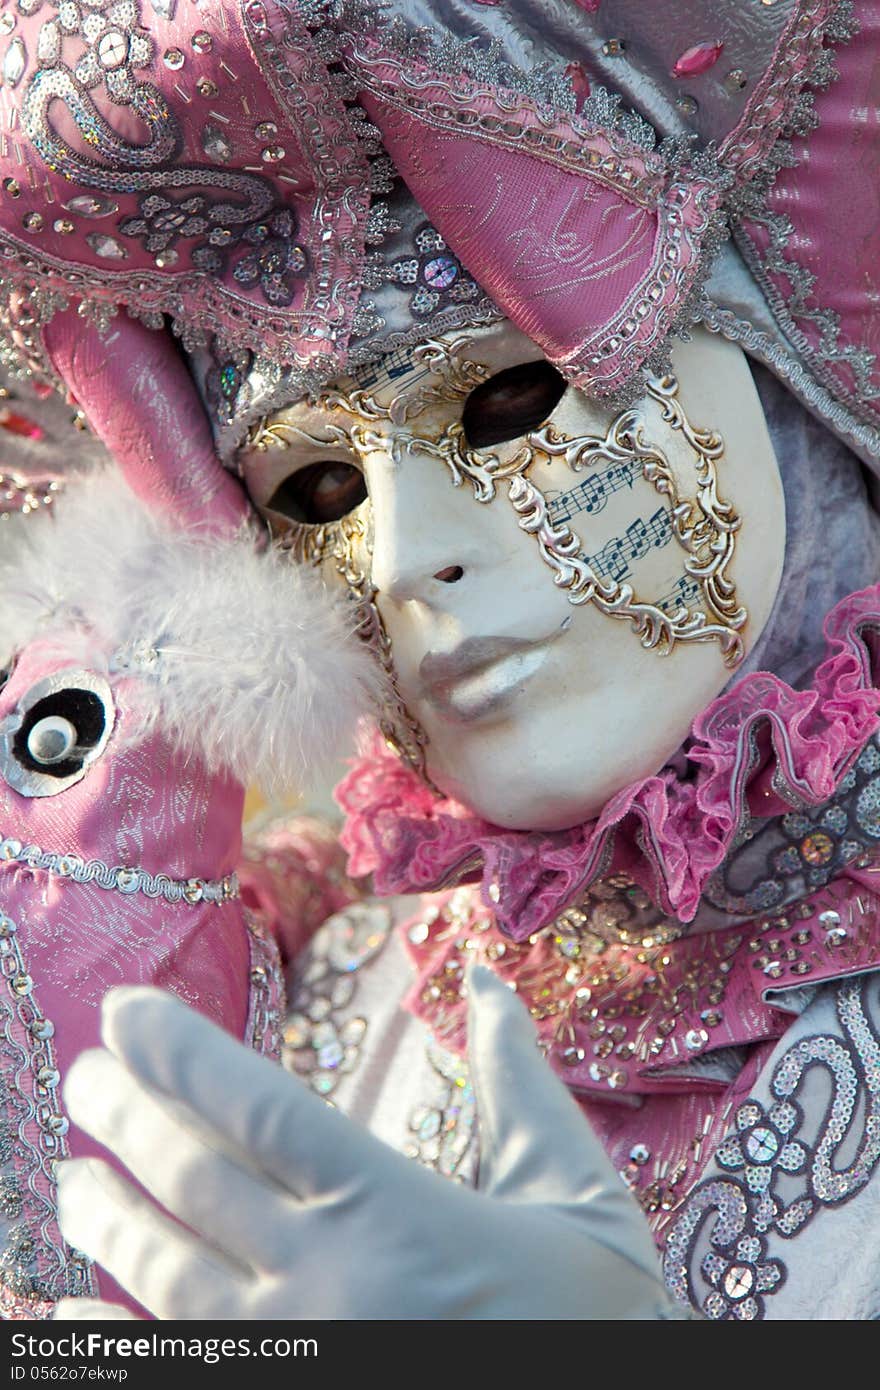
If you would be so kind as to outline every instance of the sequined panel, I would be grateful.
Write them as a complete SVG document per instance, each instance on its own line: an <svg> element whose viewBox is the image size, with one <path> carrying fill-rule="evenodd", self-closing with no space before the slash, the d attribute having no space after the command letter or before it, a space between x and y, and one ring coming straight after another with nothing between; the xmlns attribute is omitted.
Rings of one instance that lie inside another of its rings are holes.
<svg viewBox="0 0 880 1390"><path fill-rule="evenodd" d="M357 971L380 952L387 941L392 915L383 904L354 903L329 919L313 937L292 997L292 1008L285 1021L283 1033L282 1065L304 1078L321 1097L332 1097L342 1077L356 1069L367 1030L367 1020L356 1012Z"/></svg>
<svg viewBox="0 0 880 1390"><path fill-rule="evenodd" d="M463 1059L429 1041L427 1045L427 1058L437 1081L435 1092L430 1099L415 1106L408 1116L408 1133L403 1148L404 1154L454 1180L471 1184L475 1182L478 1157L476 1102L467 1064Z"/></svg>
<svg viewBox="0 0 880 1390"><path fill-rule="evenodd" d="M769 1102L750 1096L737 1107L733 1127L715 1152L714 1161L720 1175L706 1179L692 1192L669 1235L664 1258L664 1275L671 1294L716 1320L755 1320L766 1316L766 1300L781 1288L789 1271L780 1253L819 1213L847 1202L868 1184L880 1158L880 1039L871 1021L871 1005L878 1007L877 975L865 981L844 983L834 994L838 1032L802 1037L786 1050L775 1065L769 1085ZM818 1068L830 1084L830 1098L816 1127L816 1116L802 1104L805 1081ZM698 1240L708 1234L709 1249L699 1259ZM799 1179L792 1192L790 1179Z"/></svg>
<svg viewBox="0 0 880 1390"><path fill-rule="evenodd" d="M63 1295L96 1294L90 1259L65 1245L56 1221L54 1164L69 1155L67 1140L69 1125L59 1097L61 1081L53 1040L56 1028L40 1007L15 921L0 909L0 972L4 978L0 993L0 1226L3 1248L0 1258L0 1317L26 1320L49 1317L54 1302Z"/></svg>
<svg viewBox="0 0 880 1390"><path fill-rule="evenodd" d="M820 806L791 811L768 822L754 821L745 834L743 844L734 851L708 885L704 893L709 902L729 913L749 915L781 908L827 884L849 866L867 867L880 852L880 732L866 744L850 770L844 776L834 796Z"/></svg>

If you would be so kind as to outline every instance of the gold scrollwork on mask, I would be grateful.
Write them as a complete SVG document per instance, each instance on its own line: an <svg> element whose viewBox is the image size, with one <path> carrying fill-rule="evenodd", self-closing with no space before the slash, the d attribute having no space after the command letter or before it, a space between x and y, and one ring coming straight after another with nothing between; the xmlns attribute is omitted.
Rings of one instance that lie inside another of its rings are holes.
<svg viewBox="0 0 880 1390"><path fill-rule="evenodd" d="M663 450L645 438L644 421L638 409L627 410L613 420L605 436L564 437L549 424L530 434L521 453L496 474L483 462L481 483L487 475L509 477L509 496L523 529L536 537L542 557L553 570L556 585L567 590L571 604L592 603L609 616L628 620L644 646L668 655L677 643L718 641L726 666L735 667L744 657L742 630L749 616L738 600L734 582L728 572L741 522L731 503L718 496L717 464L725 448L719 433L692 427L678 398L678 381L669 375L647 382L646 391L660 405L664 420L681 432L696 458L696 497L684 498ZM672 534L687 556L683 570L699 587L705 611L679 604L671 612L636 597L632 585L601 577L583 553L581 542L567 524L553 525L545 496L525 474L533 461L562 456L575 473L598 463L617 464L638 460L644 478L669 499Z"/></svg>
<svg viewBox="0 0 880 1390"><path fill-rule="evenodd" d="M278 549L288 552L296 562L317 565L330 559L343 580L356 607L357 619L356 633L375 655L386 677L387 693L378 725L387 745L422 777L430 788L439 794L427 774L425 750L428 740L424 731L407 709L398 690L391 642L375 600L377 592L358 557L358 550L369 556L371 549L371 532L367 504L354 514L323 526L294 526L274 539Z"/></svg>

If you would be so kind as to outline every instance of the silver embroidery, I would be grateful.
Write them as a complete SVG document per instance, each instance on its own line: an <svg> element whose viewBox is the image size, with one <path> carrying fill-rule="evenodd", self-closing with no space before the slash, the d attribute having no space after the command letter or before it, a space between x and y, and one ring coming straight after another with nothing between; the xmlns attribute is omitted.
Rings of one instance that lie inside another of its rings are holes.
<svg viewBox="0 0 880 1390"><path fill-rule="evenodd" d="M335 1090L341 1077L356 1069L367 1028L367 1020L350 1011L356 990L355 973L383 949L391 927L390 910L382 904L355 903L330 917L313 937L283 1033L282 1062L289 1069L302 1076L317 1093L328 1098Z"/></svg>
<svg viewBox="0 0 880 1390"><path fill-rule="evenodd" d="M238 897L240 889L236 874L232 873L219 880L207 880L196 877L178 881L164 874L153 874L142 868L126 866L111 866L98 859L86 860L75 854L44 851L32 844L24 844L13 837L0 838L0 862L12 862L24 864L30 868L50 872L79 883L94 883L102 889L129 894L141 893L152 899L161 898L170 903L185 902L192 905L204 902L221 904Z"/></svg>
<svg viewBox="0 0 880 1390"><path fill-rule="evenodd" d="M0 1004L0 1051L2 1055L2 1084L3 1121L0 1131L0 1211L9 1223L0 1260L0 1307L7 1316L39 1316L36 1305L48 1316L48 1305L61 1296L96 1293L89 1258L65 1245L58 1230L54 1198L56 1160L68 1157L67 1135L69 1124L59 1100L60 1077L53 1047L54 1026L40 1009L13 919L0 910L0 971L6 986Z"/></svg>
<svg viewBox="0 0 880 1390"><path fill-rule="evenodd" d="M448 1177L464 1183L474 1184L478 1157L475 1096L466 1060L442 1048L429 1038L426 1047L426 1056L438 1082L436 1093L428 1103L422 1103L413 1108L408 1119L409 1134L403 1150L406 1155Z"/></svg>
<svg viewBox="0 0 880 1390"><path fill-rule="evenodd" d="M779 1290L787 1275L786 1265L770 1255L770 1238L791 1239L824 1208L840 1206L868 1183L880 1158L880 1042L869 1021L866 1008L867 989L876 987L876 976L867 982L848 982L838 989L835 1003L843 1036L821 1035L802 1038L787 1050L775 1067L770 1087L774 1100L766 1107L756 1099L749 1099L737 1109L736 1131L726 1137L715 1153L715 1163L732 1176L709 1179L694 1189L668 1238L664 1258L664 1277L675 1299L699 1308L708 1318L750 1320L764 1317L766 1296ZM805 1077L815 1066L826 1070L831 1081L831 1097L814 1143L806 1142L807 1119L796 1099ZM844 1143L858 1137L855 1154L844 1168L834 1163ZM805 1177L795 1197L783 1198L782 1183L801 1173ZM695 1270L697 1241L705 1226L709 1239L709 1250ZM711 1289L700 1293L698 1273Z"/></svg>

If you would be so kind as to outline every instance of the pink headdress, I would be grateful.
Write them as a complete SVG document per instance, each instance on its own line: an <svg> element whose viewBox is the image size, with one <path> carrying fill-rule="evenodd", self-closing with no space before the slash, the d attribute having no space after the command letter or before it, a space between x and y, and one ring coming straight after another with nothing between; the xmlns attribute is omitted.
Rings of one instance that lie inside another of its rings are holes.
<svg viewBox="0 0 880 1390"><path fill-rule="evenodd" d="M876 136L857 115L868 108L877 22L866 5L819 0L773 5L704 5L661 15L631 0L478 7L470 0L437 0L430 33L411 31L412 4L366 6L222 0L209 14L187 0L19 0L4 13L0 216L8 287L31 293L31 350L40 354L38 325L65 298L79 298L100 316L121 303L152 326L169 314L199 359L199 371L224 450L270 405L419 337L504 311L581 387L620 396L661 360L668 333L697 316L764 359L866 457L878 453L877 370L872 346L870 268L877 261L876 220L840 151L854 149L867 168ZM706 273L725 227L736 235L703 289Z"/></svg>

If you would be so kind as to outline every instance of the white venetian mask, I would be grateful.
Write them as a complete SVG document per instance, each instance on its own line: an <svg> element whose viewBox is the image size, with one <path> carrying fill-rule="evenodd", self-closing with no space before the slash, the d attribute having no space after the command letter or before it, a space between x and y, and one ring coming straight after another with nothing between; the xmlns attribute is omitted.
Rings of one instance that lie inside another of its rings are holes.
<svg viewBox="0 0 880 1390"><path fill-rule="evenodd" d="M782 487L759 400L741 350L700 330L673 349L674 378L653 382L632 411L615 411L569 387L529 340L506 322L464 334L452 334L383 363L374 373L277 412L254 433L241 461L249 492L276 535L301 561L321 564L328 582L347 585L373 615L373 641L393 670L402 705L388 717L406 754L425 759L428 777L440 788L499 826L558 829L594 816L621 787L658 770L682 742L696 714L722 689L767 622L780 580L786 535Z"/></svg>

